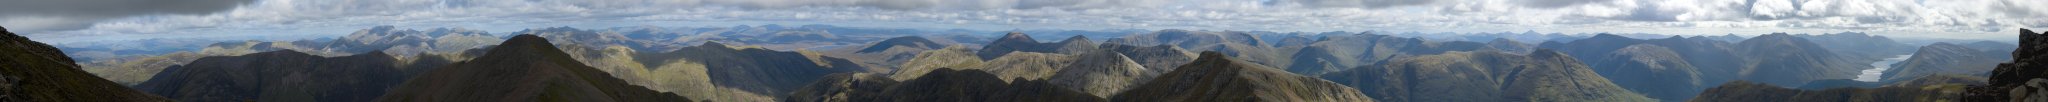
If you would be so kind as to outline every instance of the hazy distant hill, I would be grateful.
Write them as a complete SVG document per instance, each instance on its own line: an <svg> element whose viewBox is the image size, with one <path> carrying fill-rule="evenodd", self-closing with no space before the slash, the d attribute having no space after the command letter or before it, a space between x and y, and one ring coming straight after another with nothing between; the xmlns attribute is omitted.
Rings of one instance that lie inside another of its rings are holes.
<svg viewBox="0 0 2048 102"><path fill-rule="evenodd" d="M1340 71L1381 61L1398 56L1427 55L1436 54L1452 51L1478 51L1482 50L1501 51L1483 43L1458 41L1442 42L1425 40L1414 38L1395 37L1391 36L1371 34L1359 34L1355 35L1343 35L1327 36L1301 49L1291 57L1294 64L1287 64L1286 71L1304 75L1319 75L1332 72Z"/></svg>
<svg viewBox="0 0 2048 102"><path fill-rule="evenodd" d="M1525 56L1493 51L1475 52L1453 52L1435 55L1424 55L1385 61L1372 66L1366 66L1322 75L1323 78L1357 88L1366 95L1385 101L1416 102L1477 102L1500 101L1558 101L1565 102L1588 101L1626 101L1637 102L1654 100L1626 89L1613 83L1595 72L1590 68L1562 53L1548 50L1537 50Z"/></svg>
<svg viewBox="0 0 2048 102"><path fill-rule="evenodd" d="M664 101L692 101L675 94L653 91L610 76L603 72L577 62L567 54L557 49L546 39L532 35L518 35L491 49L487 54L476 59L452 64L424 73L390 89L392 91L379 98L380 101L624 101L641 102Z"/></svg>
<svg viewBox="0 0 2048 102"><path fill-rule="evenodd" d="M1991 51L1983 51L1965 46L1947 43L1936 43L1922 47L1906 60L1897 63L1890 69L1885 71L1881 78L1887 82L1908 80L1923 76L1941 74L1971 75L1989 72L1997 66L1997 63L2006 62L2010 57L2002 55L2008 55L2011 53L1991 53Z"/></svg>
<svg viewBox="0 0 2048 102"><path fill-rule="evenodd" d="M1013 32L1007 34L984 46L975 54L985 60L991 60L1015 52L1059 53L1062 54L1078 54L1086 51L1090 51L1095 49L1097 45L1085 37L1079 36L1075 36L1056 43L1040 43L1028 35L1021 33Z"/></svg>
<svg viewBox="0 0 2048 102"><path fill-rule="evenodd" d="M1222 53L1214 52L1202 52L1200 58L1189 64L1180 66L1175 70L1129 90L1118 94L1112 98L1116 101L1255 101L1288 102L1306 101L1311 102L1372 102L1373 98L1364 96L1357 90L1328 81L1311 77L1305 77L1231 58Z"/></svg>
<svg viewBox="0 0 2048 102"><path fill-rule="evenodd" d="M1281 49L1270 44L1266 44L1264 39L1258 37L1242 31L1196 31L1177 29L1166 29L1147 33L1135 34L1117 38L1111 38L1105 41L1106 44L1118 44L1138 46L1173 45L1191 51L1213 51L1265 66L1284 66L1290 62L1287 55L1292 55L1294 51Z"/></svg>
<svg viewBox="0 0 2048 102"><path fill-rule="evenodd" d="M34 41L11 32L6 31L5 27L0 27L0 66L8 66L0 69L0 101L47 102L66 102L73 101L96 102L129 102L152 101L170 101L162 97L147 94L101 78L81 70L70 57L66 57L62 51L43 43Z"/></svg>
<svg viewBox="0 0 2048 102"><path fill-rule="evenodd" d="M1869 68L1867 63L1851 62L1849 55L1839 55L1819 45L1801 38L1781 33L1754 37L1736 44L1739 55L1748 57L1749 64L1741 71L1742 79L1754 82L1778 85L1801 85L1809 81L1827 79L1853 79L1858 70Z"/></svg>

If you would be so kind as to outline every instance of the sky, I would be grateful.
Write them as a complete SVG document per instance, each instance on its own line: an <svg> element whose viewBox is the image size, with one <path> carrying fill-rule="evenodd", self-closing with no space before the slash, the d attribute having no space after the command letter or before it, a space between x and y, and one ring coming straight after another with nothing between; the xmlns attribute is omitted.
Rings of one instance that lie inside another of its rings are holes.
<svg viewBox="0 0 2048 102"><path fill-rule="evenodd" d="M355 30L381 25L394 25L403 28L461 27L496 32L508 32L528 28L568 26L574 27L657 26L721 26L775 24L822 24L861 27L1000 30L1015 29L1173 29L1295 31L1481 32L1648 33L1690 35L1752 35L1776 32L1803 33L1864 32L1898 38L2008 39L2017 34L2017 28L2048 28L2048 7L2027 7L2031 5L2048 5L2048 0L8 0L0 5L0 27L43 41L74 42L160 38L243 38L340 36Z"/></svg>

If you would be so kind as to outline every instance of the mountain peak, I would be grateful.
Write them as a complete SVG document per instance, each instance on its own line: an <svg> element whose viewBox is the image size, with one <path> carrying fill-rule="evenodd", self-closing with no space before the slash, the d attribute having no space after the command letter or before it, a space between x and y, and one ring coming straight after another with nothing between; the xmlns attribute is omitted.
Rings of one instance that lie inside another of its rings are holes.
<svg viewBox="0 0 2048 102"><path fill-rule="evenodd" d="M1002 37L998 39L998 41L1007 40L1014 40L1031 41L1035 42L1036 41L1026 34L1021 32L1009 32Z"/></svg>

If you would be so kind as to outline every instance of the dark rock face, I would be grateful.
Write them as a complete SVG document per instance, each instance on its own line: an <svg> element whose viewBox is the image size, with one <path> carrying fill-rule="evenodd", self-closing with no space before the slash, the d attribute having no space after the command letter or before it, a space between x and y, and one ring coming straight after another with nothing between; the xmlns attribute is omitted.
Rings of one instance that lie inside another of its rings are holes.
<svg viewBox="0 0 2048 102"><path fill-rule="evenodd" d="M2048 35L2043 35L2027 29L2021 29L2019 37L2019 47L2012 52L2013 58L2010 62L1999 64L1991 73L1988 86L1971 86L1963 101L2036 101L2048 99L2048 94L2042 94L2048 91L2048 87L2041 86L2048 83L2048 69L2048 59Z"/></svg>
<svg viewBox="0 0 2048 102"><path fill-rule="evenodd" d="M157 101L168 101L167 99L128 88L83 71L70 57L66 57L63 52L52 46L31 40L11 32L6 32L4 28L0 28L0 66L6 66L0 69L0 101L39 102L138 102Z"/></svg>
<svg viewBox="0 0 2048 102"><path fill-rule="evenodd" d="M1197 101L1260 101L1283 102L1369 102L1374 100L1365 96L1354 89L1330 81L1309 77L1295 75L1290 73L1237 60L1218 52L1203 52L1200 58L1171 72L1153 79L1153 80L1128 91L1117 94L1112 99L1116 101L1145 102L1161 101L1166 102Z"/></svg>
<svg viewBox="0 0 2048 102"><path fill-rule="evenodd" d="M555 47L545 39L534 35L518 35L493 48L486 54L473 60L448 65L419 75L397 86L378 100L383 101L475 102L480 101L613 101L646 102L691 101L673 93L657 92L640 86L632 85L620 79L612 77L606 73L577 62L568 55Z"/></svg>
<svg viewBox="0 0 2048 102"><path fill-rule="evenodd" d="M398 84L410 76L400 68L395 58L380 52L374 52L344 57L326 58L289 50L283 50L237 56L225 56L201 58L187 65L168 68L150 80L136 86L140 89L182 101L270 101L285 102L292 101L355 102L368 101L382 95L388 87Z"/></svg>

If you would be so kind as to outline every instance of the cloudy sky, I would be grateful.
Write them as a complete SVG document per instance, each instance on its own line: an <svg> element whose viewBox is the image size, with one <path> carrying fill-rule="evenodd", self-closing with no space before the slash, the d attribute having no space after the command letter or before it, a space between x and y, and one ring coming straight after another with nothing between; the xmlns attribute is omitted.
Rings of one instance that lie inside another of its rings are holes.
<svg viewBox="0 0 2048 102"><path fill-rule="evenodd" d="M335 36L377 25L395 25L405 28L462 27L504 32L527 28L560 26L599 27L650 25L667 26L717 26L775 24L823 24L869 27L931 28L937 29L954 28L994 30L1019 29L1111 29L1115 28L1302 31L1483 32L1545 32L1588 33L1735 34L1751 35L1775 32L1807 33L1864 32L1895 37L1977 39L2004 39L2017 34L2016 28L2048 28L2048 7L2028 7L2035 5L2048 6L2048 0L12 0L0 5L0 26L31 37L66 42L155 38L246 38L312 36Z"/></svg>

